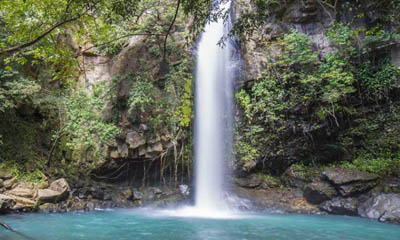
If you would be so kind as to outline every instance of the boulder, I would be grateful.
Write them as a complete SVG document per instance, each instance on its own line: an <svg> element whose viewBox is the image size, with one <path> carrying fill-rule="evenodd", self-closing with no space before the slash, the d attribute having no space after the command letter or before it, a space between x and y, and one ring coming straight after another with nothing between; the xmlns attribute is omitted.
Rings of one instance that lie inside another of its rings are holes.
<svg viewBox="0 0 400 240"><path fill-rule="evenodd" d="M144 195L144 199L147 200L151 200L149 201L159 199L161 196L162 192L159 188L153 187L149 187L145 193Z"/></svg>
<svg viewBox="0 0 400 240"><path fill-rule="evenodd" d="M33 198L35 191L30 189L26 188L17 187L7 192L7 194L9 194L20 197L29 198Z"/></svg>
<svg viewBox="0 0 400 240"><path fill-rule="evenodd" d="M120 157L119 151L117 150L112 151L110 153L110 157L114 159L116 159Z"/></svg>
<svg viewBox="0 0 400 240"><path fill-rule="evenodd" d="M352 196L366 192L373 188L377 183L378 175L360 171L354 169L340 168L327 168L322 173L322 177L334 184L339 191L341 195L347 197Z"/></svg>
<svg viewBox="0 0 400 240"><path fill-rule="evenodd" d="M0 178L0 187L1 189L4 185L4 183L3 179Z"/></svg>
<svg viewBox="0 0 400 240"><path fill-rule="evenodd" d="M284 173L285 179L288 186L302 189L311 181L306 177L306 173L304 169L302 169L298 168L293 165L287 169Z"/></svg>
<svg viewBox="0 0 400 240"><path fill-rule="evenodd" d="M61 201L67 199L69 195L70 189L70 188L67 182L64 178L61 178L51 183L49 189L60 193L60 195L57 199Z"/></svg>
<svg viewBox="0 0 400 240"><path fill-rule="evenodd" d="M36 204L36 202L34 200L27 198L15 196L9 196L15 201L18 206L13 206L13 209L31 208L33 208Z"/></svg>
<svg viewBox="0 0 400 240"><path fill-rule="evenodd" d="M345 215L356 216L358 212L358 208L359 204L358 200L355 198L334 198L334 199L327 201L323 203L319 206L320 209L331 214Z"/></svg>
<svg viewBox="0 0 400 240"><path fill-rule="evenodd" d="M187 185L179 185L179 189L181 194L184 196L189 196L190 194L189 186Z"/></svg>
<svg viewBox="0 0 400 240"><path fill-rule="evenodd" d="M336 185L340 185L347 184L355 182L363 182L374 181L378 179L378 175L360 171L354 169L342 168L327 168L322 172L322 176Z"/></svg>
<svg viewBox="0 0 400 240"><path fill-rule="evenodd" d="M135 149L146 144L146 139L137 132L135 131L132 131L128 132L126 137L126 141L129 145L129 148L134 149Z"/></svg>
<svg viewBox="0 0 400 240"><path fill-rule="evenodd" d="M39 189L38 192L37 197L37 201L40 203L55 203L66 199L64 197L62 192L55 191L50 189Z"/></svg>
<svg viewBox="0 0 400 240"><path fill-rule="evenodd" d="M133 191L132 190L128 188L129 189L125 189L121 191L122 197L127 200L128 200L132 199L133 195Z"/></svg>
<svg viewBox="0 0 400 240"><path fill-rule="evenodd" d="M339 191L342 196L349 197L347 196L352 196L366 192L376 186L376 182L355 182L345 185L343 185L339 186Z"/></svg>
<svg viewBox="0 0 400 240"><path fill-rule="evenodd" d="M315 181L311 183L306 185L304 191L304 196L308 202L315 204L319 204L323 202L331 199L337 195L337 191L336 190L333 186L326 182L319 181Z"/></svg>
<svg viewBox="0 0 400 240"><path fill-rule="evenodd" d="M7 189L13 188L11 187L18 181L17 178L14 177L14 178L6 180L5 182L4 180L4 187Z"/></svg>
<svg viewBox="0 0 400 240"><path fill-rule="evenodd" d="M134 189L133 192L133 200L141 200L143 197L143 193L139 191L136 189Z"/></svg>
<svg viewBox="0 0 400 240"><path fill-rule="evenodd" d="M358 214L363 217L374 219L378 220L382 222L389 222L400 223L400 194L380 194L370 198L359 206L358 210Z"/></svg>
<svg viewBox="0 0 400 240"><path fill-rule="evenodd" d="M49 183L46 181L44 182L42 182L38 184L38 189L45 189L49 187Z"/></svg>
<svg viewBox="0 0 400 240"><path fill-rule="evenodd" d="M127 158L129 155L129 149L127 144L121 144L123 145L118 145L118 152L120 157L123 158Z"/></svg>
<svg viewBox="0 0 400 240"><path fill-rule="evenodd" d="M91 187L90 189L90 193L93 197L94 199L103 200L105 198L105 194L103 189L96 187ZM111 197L110 198L111 200Z"/></svg>
<svg viewBox="0 0 400 240"><path fill-rule="evenodd" d="M0 178L3 179L8 180L6 179L11 179L12 177L12 175L4 171L0 170Z"/></svg>
<svg viewBox="0 0 400 240"><path fill-rule="evenodd" d="M6 195L2 194L0 194L0 212L5 212L12 208L15 204L15 200L12 198Z"/></svg>
<svg viewBox="0 0 400 240"><path fill-rule="evenodd" d="M262 179L254 176L253 177L247 178L236 178L235 181L236 184L241 187L248 188L255 188L261 185L262 183Z"/></svg>

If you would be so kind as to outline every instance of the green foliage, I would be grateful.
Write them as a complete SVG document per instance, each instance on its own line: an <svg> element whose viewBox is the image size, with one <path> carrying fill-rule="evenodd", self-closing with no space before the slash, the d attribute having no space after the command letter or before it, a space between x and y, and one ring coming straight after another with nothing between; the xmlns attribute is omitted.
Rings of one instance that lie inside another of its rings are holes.
<svg viewBox="0 0 400 240"><path fill-rule="evenodd" d="M22 165L14 161L6 161L4 162L0 162L0 170L4 171L16 178L19 179L25 180L29 182L42 182L45 176L42 171L37 168L32 169L31 171L27 171L26 169L22 168Z"/></svg>
<svg viewBox="0 0 400 240"><path fill-rule="evenodd" d="M328 38L336 46L336 50L319 59L318 54L312 47L311 42L307 36L294 30L289 31L283 38L277 40L277 45L281 47L281 54L270 58L263 77L255 81L249 88L242 89L235 95L246 120L240 123L238 127L238 140L236 146L236 150L244 166L250 161L254 162L261 158L267 159L286 154L290 150L285 149L290 133L295 134L302 130L302 134L309 146L303 145L304 151L311 151L315 146L312 134L308 135L308 131L317 130L319 126L327 124L328 129L333 132L337 129L343 128L362 118L364 109L360 109L360 105L367 104L391 104L390 92L397 88L400 70L390 64L389 59L375 56L369 57L364 54L370 50L371 44L360 44L360 30L351 30L349 26L338 22L328 30ZM353 150L354 161L347 164L361 169L381 173L388 170L389 165L397 166L398 157L396 153L399 146L386 143L384 148L374 148L373 152L366 154L358 147ZM340 137L343 141L341 148L347 150L355 145L349 139L359 138L355 132L370 132L377 140L383 137L377 134L385 123L381 122L373 124L366 122L357 127L353 127L354 132ZM385 33L377 29L369 31L370 36L381 42L386 38ZM376 145L372 142L368 142L368 148ZM367 136L362 136L363 139L371 139ZM378 162L382 163L378 169ZM368 128L376 125L374 129Z"/></svg>
<svg viewBox="0 0 400 240"><path fill-rule="evenodd" d="M193 78L189 62L186 59L184 62L176 66L172 70L167 76L169 84L168 83L167 90L171 96L170 100L172 105L176 105L176 109L172 115L172 121L178 123L182 128L189 127L190 124L193 118L193 94L192 90Z"/></svg>
<svg viewBox="0 0 400 240"><path fill-rule="evenodd" d="M3 112L11 108L15 108L17 104L23 104L21 103L27 104L32 103L35 96L40 91L41 87L35 82L31 80L21 76L18 72L8 68L10 70L0 69L0 112Z"/></svg>
<svg viewBox="0 0 400 240"><path fill-rule="evenodd" d="M376 154L368 153L364 152L360 152L358 156L351 162L346 162L342 163L342 167L352 168L363 171L379 174L385 176L389 176L397 173L400 169L400 153L392 154L391 152L389 155L385 154L377 154L380 156L376 156Z"/></svg>
<svg viewBox="0 0 400 240"><path fill-rule="evenodd" d="M277 0L252 0L250 1L254 8L250 8L247 4L239 7L242 11L238 20L234 25L229 35L234 36L241 36L242 39L246 39L250 36L255 32L260 31L268 19L274 11L280 6L281 6L281 2Z"/></svg>
<svg viewBox="0 0 400 240"><path fill-rule="evenodd" d="M131 113L139 109L143 114L146 110L151 110L149 109L148 109L152 104L153 97L151 96L153 88L153 85L144 78L139 76L138 76L133 79L133 83L132 83L129 101L129 110Z"/></svg>
<svg viewBox="0 0 400 240"><path fill-rule="evenodd" d="M105 94L107 93L107 84L101 83L93 86L93 91L90 95L86 90L81 90L66 99L64 104L66 119L63 130L67 133L66 146L72 150L74 159L79 163L86 158L82 157L89 151L93 152L95 157L94 161L102 159L102 146L119 132L119 128L113 124L105 122L103 112L107 103Z"/></svg>

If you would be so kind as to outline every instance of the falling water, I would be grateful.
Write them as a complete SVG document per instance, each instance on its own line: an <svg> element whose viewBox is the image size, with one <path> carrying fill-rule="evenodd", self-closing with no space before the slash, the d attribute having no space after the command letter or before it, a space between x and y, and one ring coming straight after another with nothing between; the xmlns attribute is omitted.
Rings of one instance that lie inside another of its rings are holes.
<svg viewBox="0 0 400 240"><path fill-rule="evenodd" d="M236 56L233 41L226 41L224 46L217 45L224 35L228 33L230 26L230 20L226 21L221 19L216 22L212 22L207 24L198 44L197 55L196 76L195 109L195 141L196 183L195 208L205 214L209 213L213 214L227 208L223 198L224 188L224 181L228 162L231 158L233 110L233 82L236 63ZM227 12L231 6L231 1L222 1L219 8Z"/></svg>
<svg viewBox="0 0 400 240"><path fill-rule="evenodd" d="M231 17L227 19L221 19L216 22L211 22L207 24L198 44L197 50L195 102L195 129L194 133L195 139L194 143L195 147L195 203L194 207L184 207L173 210L164 210L161 214L170 216L216 218L241 218L233 210L240 206L247 205L245 201L227 193L225 181L229 162L233 161L232 147L234 114L234 97L233 99L235 76L239 75L240 55L234 40L229 38L225 41L223 46L218 44L223 36L227 36L231 27ZM214 0L214 7L230 16L231 7L233 0Z"/></svg>

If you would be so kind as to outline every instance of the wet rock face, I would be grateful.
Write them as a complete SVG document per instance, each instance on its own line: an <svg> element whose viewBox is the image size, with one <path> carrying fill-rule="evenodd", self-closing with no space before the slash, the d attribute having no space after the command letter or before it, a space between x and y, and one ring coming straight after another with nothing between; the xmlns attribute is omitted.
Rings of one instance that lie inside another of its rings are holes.
<svg viewBox="0 0 400 240"><path fill-rule="evenodd" d="M327 168L322 173L322 177L333 184L339 191L342 196L352 196L366 192L373 188L377 184L378 176L370 173L358 171L353 169L339 168Z"/></svg>
<svg viewBox="0 0 400 240"><path fill-rule="evenodd" d="M297 189L280 188L262 189L236 187L233 191L237 196L241 198L248 199L251 203L252 209L255 210L282 213L284 212L293 213L320 214L321 212L316 206L308 203L302 196L302 192Z"/></svg>
<svg viewBox="0 0 400 240"><path fill-rule="evenodd" d="M61 199L62 193L60 192L49 189L40 189L38 190L37 201L40 203L52 203L59 202L62 198Z"/></svg>
<svg viewBox="0 0 400 240"><path fill-rule="evenodd" d="M235 183L239 186L247 188L255 188L261 185L262 184L262 180L259 178L253 177L251 178L239 178L235 179Z"/></svg>
<svg viewBox="0 0 400 240"><path fill-rule="evenodd" d="M138 130L134 130L130 129L127 133L119 136L119 140L114 143L107 146L106 156L112 159L134 159L145 158L149 159L159 155L170 147L173 146L171 136L168 132L161 133L157 133L149 138L145 137L145 129Z"/></svg>
<svg viewBox="0 0 400 240"><path fill-rule="evenodd" d="M190 194L190 190L188 185L179 185L179 189L182 195L187 196L191 195Z"/></svg>
<svg viewBox="0 0 400 240"><path fill-rule="evenodd" d="M293 165L287 169L284 174L285 179L288 186L303 189L310 181L311 180L306 177L306 173L304 169L299 169L293 166Z"/></svg>
<svg viewBox="0 0 400 240"><path fill-rule="evenodd" d="M307 23L315 21L318 15L318 11L317 4L314 0L308 0L304 1L295 1L295 3L290 6L285 15L285 16L284 20L291 23Z"/></svg>
<svg viewBox="0 0 400 240"><path fill-rule="evenodd" d="M332 182L337 185L348 184L354 182L364 182L373 181L378 179L377 175L365 172L358 171L353 169L343 168L326 168L322 173L323 176L328 180Z"/></svg>
<svg viewBox="0 0 400 240"><path fill-rule="evenodd" d="M359 203L357 199L355 198L335 198L333 199L325 202L319 206L320 209L331 214L346 215L355 216L358 214L358 210Z"/></svg>
<svg viewBox="0 0 400 240"><path fill-rule="evenodd" d="M49 189L50 190L57 192L61 193L60 194L57 200L61 201L67 199L69 195L70 189L70 188L67 182L64 178L61 178L51 183Z"/></svg>
<svg viewBox="0 0 400 240"><path fill-rule="evenodd" d="M336 190L333 186L328 183L320 181L316 181L306 185L304 191L304 196L307 200L309 202L313 204L319 204L327 200L331 199L337 195L337 191Z"/></svg>
<svg viewBox="0 0 400 240"><path fill-rule="evenodd" d="M378 220L382 222L389 222L400 223L400 194L380 194L375 196L374 196L369 199L360 205L358 209L358 214L363 217L374 219Z"/></svg>
<svg viewBox="0 0 400 240"><path fill-rule="evenodd" d="M3 213L9 211L15 204L15 200L8 196L3 194L0 194L0 213Z"/></svg>

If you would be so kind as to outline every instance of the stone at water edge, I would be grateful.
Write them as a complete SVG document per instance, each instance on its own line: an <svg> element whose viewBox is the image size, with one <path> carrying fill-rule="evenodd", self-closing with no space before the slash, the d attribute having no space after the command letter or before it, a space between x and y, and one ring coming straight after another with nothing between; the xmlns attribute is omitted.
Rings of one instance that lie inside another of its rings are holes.
<svg viewBox="0 0 400 240"><path fill-rule="evenodd" d="M189 196L190 194L189 186L187 185L179 185L179 189L181 194L185 196Z"/></svg>
<svg viewBox="0 0 400 240"><path fill-rule="evenodd" d="M133 200L141 200L143 197L143 193L139 191L136 189L134 189L133 192Z"/></svg>
<svg viewBox="0 0 400 240"><path fill-rule="evenodd" d="M354 169L342 168L326 168L322 173L322 177L330 182L336 186L339 191L341 195L346 197L353 196L364 193L370 190L377 185L378 175L360 171Z"/></svg>
<svg viewBox="0 0 400 240"><path fill-rule="evenodd" d="M327 200L329 200L336 196L337 196L337 192L335 188L328 183L320 181L315 181L311 183L306 185L304 191L304 196L308 202L315 204L319 204Z"/></svg>
<svg viewBox="0 0 400 240"><path fill-rule="evenodd" d="M255 188L261 185L262 183L262 179L260 178L255 177L257 176L253 176L249 178L236 178L235 181L236 184L241 187L248 188Z"/></svg>
<svg viewBox="0 0 400 240"><path fill-rule="evenodd" d="M33 198L34 194L35 196L35 191L31 189L18 187L7 192L7 194L9 194L20 197L29 198Z"/></svg>
<svg viewBox="0 0 400 240"><path fill-rule="evenodd" d="M400 223L400 194L380 194L375 196L374 196L369 199L360 205L358 209L358 214L363 217L374 219L376 219L382 222L391 222Z"/></svg>
<svg viewBox="0 0 400 240"><path fill-rule="evenodd" d="M70 190L70 188L67 182L64 178L61 178L51 183L49 189L57 192L61 193L59 199L60 200L64 200L68 198Z"/></svg>
<svg viewBox="0 0 400 240"><path fill-rule="evenodd" d="M0 179L0 187L1 189L4 185L4 183L3 179Z"/></svg>
<svg viewBox="0 0 400 240"><path fill-rule="evenodd" d="M127 188L129 189L126 189L122 191L121 192L122 195L124 199L128 200L132 198L133 197L133 193L131 189Z"/></svg>
<svg viewBox="0 0 400 240"><path fill-rule="evenodd" d="M320 209L331 214L345 215L349 215L354 216L358 215L358 210L359 203L357 199L355 198L334 198L334 199L327 201L323 203L319 206Z"/></svg>
<svg viewBox="0 0 400 240"><path fill-rule="evenodd" d="M40 203L55 203L64 200L61 192L56 191L49 189L39 189L38 192L36 200Z"/></svg>
<svg viewBox="0 0 400 240"><path fill-rule="evenodd" d="M5 212L12 208L16 203L14 199L6 195L2 194L0 194L0 212Z"/></svg>

